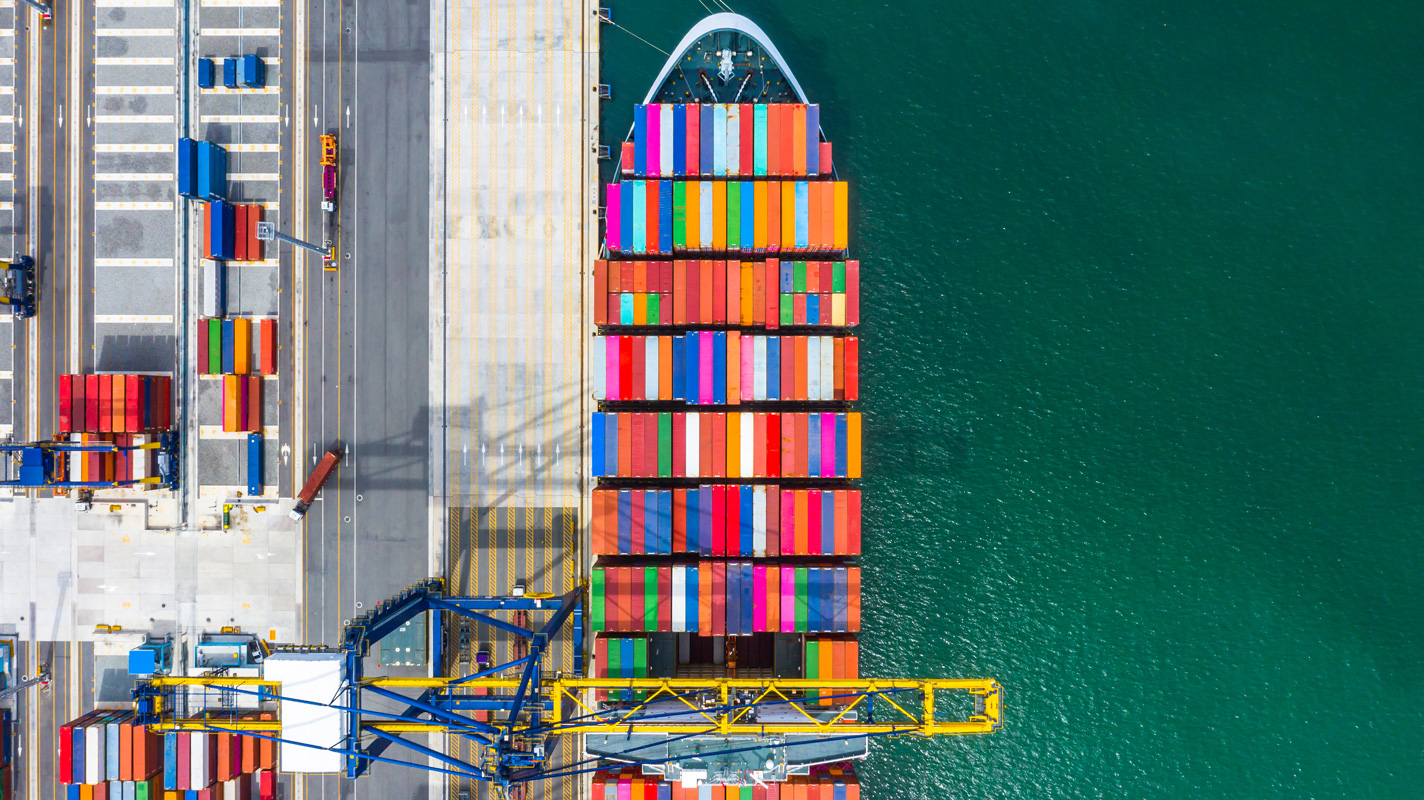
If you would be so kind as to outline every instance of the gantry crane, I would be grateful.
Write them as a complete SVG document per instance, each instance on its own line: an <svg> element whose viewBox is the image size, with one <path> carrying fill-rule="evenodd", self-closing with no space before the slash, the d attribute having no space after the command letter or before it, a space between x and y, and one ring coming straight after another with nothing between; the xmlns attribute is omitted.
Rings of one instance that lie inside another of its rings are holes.
<svg viewBox="0 0 1424 800"><path fill-rule="evenodd" d="M175 489L178 484L178 435L176 431L166 431L155 436L153 441L141 444L125 445L104 441L88 442L46 441L30 443L0 443L0 487L17 488L81 489L108 488L137 485L151 485L166 489ZM157 450L158 474L140 478L103 480L73 481L66 472L65 456L88 453L113 454Z"/></svg>
<svg viewBox="0 0 1424 800"><path fill-rule="evenodd" d="M835 680L759 678L583 678L582 587L561 596L459 597L445 595L443 581L432 579L412 587L347 625L340 648L277 647L267 665L284 656L340 662L339 692L304 696L296 681L270 680L266 667L261 678L233 676L156 677L139 683L134 694L139 721L166 730L238 732L341 757L345 776L359 778L376 762L400 764L493 783L510 793L523 782L597 770L600 759L635 765L676 778L677 765L694 758L708 781L735 783L782 779L799 767L865 756L872 737L989 734L1000 726L1002 692L995 680L883 679ZM444 664L439 648L443 616L451 614L480 621L528 642L523 656L461 676L413 677L367 677L363 663L372 645L417 615L430 612L433 663ZM405 737L432 732L472 742L478 756L472 763ZM567 629L574 650L573 674L540 669L554 637ZM556 736L583 735L585 760L550 765ZM967 719L947 719L936 702L948 692L967 693L974 701ZM311 739L312 717L324 714L341 721L330 742ZM277 712L265 719L233 710L233 696ZM390 757L385 752L394 744L439 763L440 767ZM500 616L548 614L538 629L524 627ZM304 731L283 727L283 716L302 715ZM831 693L832 705L821 705L816 690ZM492 712L488 722L468 714L475 711Z"/></svg>

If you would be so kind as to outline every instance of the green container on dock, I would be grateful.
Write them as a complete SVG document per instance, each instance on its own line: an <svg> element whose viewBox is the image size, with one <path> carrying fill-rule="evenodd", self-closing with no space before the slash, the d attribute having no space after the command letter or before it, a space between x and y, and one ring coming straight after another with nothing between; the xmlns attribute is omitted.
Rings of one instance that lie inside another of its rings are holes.
<svg viewBox="0 0 1424 800"><path fill-rule="evenodd" d="M673 218L673 239L674 251L686 250L686 183L681 180L673 184L673 199L674 203Z"/></svg>
<svg viewBox="0 0 1424 800"><path fill-rule="evenodd" d="M209 319L205 321L208 326L208 373L213 374L222 374L222 319Z"/></svg>
<svg viewBox="0 0 1424 800"><path fill-rule="evenodd" d="M795 632L807 632L808 598L808 573L805 567L795 569Z"/></svg>
<svg viewBox="0 0 1424 800"><path fill-rule="evenodd" d="M644 582L645 589L644 596L644 631L655 632L658 626L657 609L658 594L657 581L657 568L652 566L644 567Z"/></svg>
<svg viewBox="0 0 1424 800"><path fill-rule="evenodd" d="M842 261L833 262L832 283L832 291L836 293L844 293L846 290L846 264Z"/></svg>
<svg viewBox="0 0 1424 800"><path fill-rule="evenodd" d="M663 412L658 414L658 477L672 477L672 414L668 412Z"/></svg>
<svg viewBox="0 0 1424 800"><path fill-rule="evenodd" d="M592 578L590 586L591 621L592 631L597 632L605 630L605 601L604 570L595 568L592 572Z"/></svg>

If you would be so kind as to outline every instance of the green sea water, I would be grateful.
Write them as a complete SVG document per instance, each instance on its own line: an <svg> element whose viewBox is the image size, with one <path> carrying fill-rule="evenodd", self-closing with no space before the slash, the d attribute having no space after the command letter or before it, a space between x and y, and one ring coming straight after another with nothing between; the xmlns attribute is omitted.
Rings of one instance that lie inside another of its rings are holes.
<svg viewBox="0 0 1424 800"><path fill-rule="evenodd" d="M994 736L882 744L861 768L868 798L1410 798L1424 796L1424 434L1424 89L1424 7L1416 3L1040 1L867 3L844 0L733 3L765 28L821 111L842 177L852 182L853 249L864 265L862 366L867 439L864 673L889 676L994 676L1006 686L1005 727ZM604 28L603 72L616 97L605 109L606 142L618 140L665 57L622 30ZM705 11L698 1L628 1L612 8L626 29L668 50Z"/></svg>

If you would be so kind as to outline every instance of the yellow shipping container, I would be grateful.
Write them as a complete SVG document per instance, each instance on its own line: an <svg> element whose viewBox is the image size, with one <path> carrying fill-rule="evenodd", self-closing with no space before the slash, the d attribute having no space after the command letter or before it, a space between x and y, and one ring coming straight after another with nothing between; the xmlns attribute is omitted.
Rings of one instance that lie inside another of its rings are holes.
<svg viewBox="0 0 1424 800"><path fill-rule="evenodd" d="M839 181L834 184L835 189L834 230L834 248L841 251L848 250L848 183Z"/></svg>
<svg viewBox="0 0 1424 800"><path fill-rule="evenodd" d="M796 183L792 181L786 181L782 183L780 212L781 222L781 244L786 249L794 249L796 241L795 218L796 201L795 194Z"/></svg>
<svg viewBox="0 0 1424 800"><path fill-rule="evenodd" d="M223 431L228 432L236 432L238 428L238 405L240 398L238 381L241 379L235 375L223 375L223 394L222 409Z"/></svg>
<svg viewBox="0 0 1424 800"><path fill-rule="evenodd" d="M234 320L234 374L241 375L248 375L251 371L252 335L252 319L239 317Z"/></svg>
<svg viewBox="0 0 1424 800"><path fill-rule="evenodd" d="M857 412L852 412L847 415L847 479L859 479L861 475L861 414Z"/></svg>
<svg viewBox="0 0 1424 800"><path fill-rule="evenodd" d="M736 413L726 413L725 449L726 453L726 477L731 478L742 477L740 472L741 460L740 455L741 451L740 414ZM728 391L729 401L733 394L731 382L731 372L729 372ZM732 352L729 340L728 353ZM737 374L741 370L738 364Z"/></svg>
<svg viewBox="0 0 1424 800"><path fill-rule="evenodd" d="M831 295L832 311L831 309L832 325L839 326L846 326L846 295L839 293Z"/></svg>
<svg viewBox="0 0 1424 800"><path fill-rule="evenodd" d="M713 234L712 241L713 249L720 251L725 249L727 240L726 233L726 225L727 205L726 198L727 184L723 181L712 182L713 204Z"/></svg>
<svg viewBox="0 0 1424 800"><path fill-rule="evenodd" d="M686 188L686 236L687 248L691 250L701 249L700 215L700 192L701 182L690 182Z"/></svg>
<svg viewBox="0 0 1424 800"><path fill-rule="evenodd" d="M741 262L740 299L740 324L744 326L752 326L754 287L753 267L751 262Z"/></svg>

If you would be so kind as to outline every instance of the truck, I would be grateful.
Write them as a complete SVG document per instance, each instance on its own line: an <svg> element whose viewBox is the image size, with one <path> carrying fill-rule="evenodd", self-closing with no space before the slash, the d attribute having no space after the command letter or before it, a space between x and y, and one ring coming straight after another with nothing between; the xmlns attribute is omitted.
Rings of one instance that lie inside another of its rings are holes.
<svg viewBox="0 0 1424 800"><path fill-rule="evenodd" d="M35 275L35 262L30 256L19 255L7 264L0 262L0 308L8 308L16 318L29 318L36 315Z"/></svg>
<svg viewBox="0 0 1424 800"><path fill-rule="evenodd" d="M330 130L321 137L322 155L321 155L323 200L321 206L323 212L322 239L324 271L336 271L333 249L336 230L338 166L338 151L336 130Z"/></svg>
<svg viewBox="0 0 1424 800"><path fill-rule="evenodd" d="M308 477L305 483L297 495L297 504L289 514L290 518L299 522L304 516L317 495L335 470L344 454L344 449L338 444L330 449L324 454Z"/></svg>

